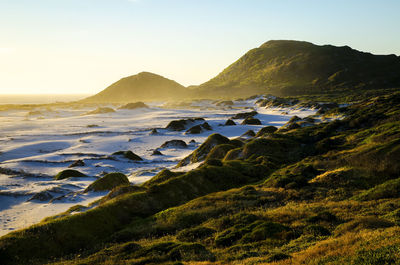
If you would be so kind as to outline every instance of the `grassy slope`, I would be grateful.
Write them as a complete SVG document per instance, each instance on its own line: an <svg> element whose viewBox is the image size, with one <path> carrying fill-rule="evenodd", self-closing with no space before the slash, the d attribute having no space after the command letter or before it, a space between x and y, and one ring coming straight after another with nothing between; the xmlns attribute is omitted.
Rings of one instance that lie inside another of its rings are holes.
<svg viewBox="0 0 400 265"><path fill-rule="evenodd" d="M400 57L393 55L381 56L360 52L349 47L337 47L329 45L319 46L307 42L293 41L269 41L258 48L252 49L214 78L196 88L199 96L248 96L258 93L272 93L278 95L309 94L322 93L333 91L361 89L398 87L400 83Z"/></svg>
<svg viewBox="0 0 400 265"><path fill-rule="evenodd" d="M234 262L240 264L276 262L282 264L400 264L400 200L398 191L400 166L400 93L389 93L383 96L368 99L347 107L330 110L326 115L344 114L346 119L287 131L280 130L265 138L250 139L244 146L229 151L223 160L210 159L199 169L184 174L165 171L151 181L136 189L116 188L112 194L121 194L103 202L100 206L84 213L49 219L28 229L11 233L0 239L0 258L5 264L38 263L81 264L145 264L181 261L195 264L199 261L214 263ZM242 159L235 161L235 154Z"/></svg>
<svg viewBox="0 0 400 265"><path fill-rule="evenodd" d="M85 103L96 102L96 103L101 102L113 103L122 102L149 101L153 101L170 99L174 99L178 95L183 98L187 95L187 89L183 86L172 80L170 80L158 75L146 72L142 72L142 73L124 78L116 82L97 94L81 101Z"/></svg>

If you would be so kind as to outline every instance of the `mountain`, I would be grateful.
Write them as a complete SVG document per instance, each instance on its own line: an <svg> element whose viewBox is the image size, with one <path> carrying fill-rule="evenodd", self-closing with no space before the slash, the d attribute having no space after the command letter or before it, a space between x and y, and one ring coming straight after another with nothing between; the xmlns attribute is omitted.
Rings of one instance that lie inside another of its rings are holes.
<svg viewBox="0 0 400 265"><path fill-rule="evenodd" d="M187 94L187 90L185 87L174 81L152 73L146 72L142 72L138 74L124 78L114 83L102 91L95 95L85 99L81 102L91 102L95 103L112 102L112 103L123 102L144 101L173 99L178 95L181 97Z"/></svg>
<svg viewBox="0 0 400 265"><path fill-rule="evenodd" d="M196 96L201 97L247 96L259 93L270 93L280 95L319 93L347 89L386 88L400 86L400 57L393 55L375 55L355 50L347 46L339 47L328 45L319 46L308 42L285 40L273 40L265 43L258 48L252 49L214 78L192 90Z"/></svg>

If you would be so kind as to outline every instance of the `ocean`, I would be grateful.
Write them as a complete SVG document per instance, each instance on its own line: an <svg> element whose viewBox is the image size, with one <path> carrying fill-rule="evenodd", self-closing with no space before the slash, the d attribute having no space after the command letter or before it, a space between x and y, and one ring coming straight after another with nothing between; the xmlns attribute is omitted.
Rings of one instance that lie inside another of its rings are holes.
<svg viewBox="0 0 400 265"><path fill-rule="evenodd" d="M61 102L69 102L79 100L89 96L91 95L83 94L76 95L72 94L65 95L59 94L54 94L32 95L1 95L0 93L0 105L5 104L43 104Z"/></svg>

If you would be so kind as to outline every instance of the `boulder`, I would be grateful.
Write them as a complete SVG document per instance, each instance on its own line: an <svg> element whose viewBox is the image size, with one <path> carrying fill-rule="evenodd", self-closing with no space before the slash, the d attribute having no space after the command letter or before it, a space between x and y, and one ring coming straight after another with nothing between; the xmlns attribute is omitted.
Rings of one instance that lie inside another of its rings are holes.
<svg viewBox="0 0 400 265"><path fill-rule="evenodd" d="M200 134L203 130L201 125L198 125L194 126L189 129L184 133L186 134Z"/></svg>
<svg viewBox="0 0 400 265"><path fill-rule="evenodd" d="M163 144L162 144L160 148L187 148L187 143L182 140L169 140L171 141L167 141Z"/></svg>
<svg viewBox="0 0 400 265"><path fill-rule="evenodd" d="M231 119L228 119L225 123L224 125L227 126L233 126L237 124Z"/></svg>
<svg viewBox="0 0 400 265"><path fill-rule="evenodd" d="M200 126L203 128L207 130L212 130L212 127L206 122L205 122Z"/></svg>
<svg viewBox="0 0 400 265"><path fill-rule="evenodd" d="M174 120L169 123L166 127L166 129L172 130L175 131L181 131L186 129L186 126L188 126L192 125L196 123L205 122L204 118L190 118L188 119Z"/></svg>
<svg viewBox="0 0 400 265"><path fill-rule="evenodd" d="M85 165L84 161L79 159L79 160L76 161L72 163L69 167L69 168L76 167L80 167L85 166Z"/></svg>
<svg viewBox="0 0 400 265"><path fill-rule="evenodd" d="M278 129L277 127L273 126L267 126L265 127L264 127L257 132L256 137L260 137L266 135L271 134L277 131Z"/></svg>
<svg viewBox="0 0 400 265"><path fill-rule="evenodd" d="M232 118L233 119L245 119L251 117L252 117L258 114L258 112L256 111L250 111L252 112L239 113L235 114Z"/></svg>
<svg viewBox="0 0 400 265"><path fill-rule="evenodd" d="M150 135L157 135L158 133L157 128L156 130L155 128L151 130Z"/></svg>
<svg viewBox="0 0 400 265"><path fill-rule="evenodd" d="M240 124L245 125L261 125L261 121L260 120L256 118L249 117L247 118Z"/></svg>
<svg viewBox="0 0 400 265"><path fill-rule="evenodd" d="M68 178L73 178L86 177L88 176L76 170L68 169L60 172L53 178L56 180L60 180Z"/></svg>
<svg viewBox="0 0 400 265"><path fill-rule="evenodd" d="M95 191L93 192L102 191L106 191L111 190L114 188L118 186L124 185L128 185L130 184L128 179L126 175L121 173L115 172L114 173L110 173L98 179L91 184L86 188L84 192Z"/></svg>
<svg viewBox="0 0 400 265"><path fill-rule="evenodd" d="M112 155L117 156L123 156L123 157L133 161L142 161L143 159L129 150L130 151L118 151L112 154Z"/></svg>
<svg viewBox="0 0 400 265"><path fill-rule="evenodd" d="M162 156L163 154L158 150L154 150L152 154L152 156Z"/></svg>
<svg viewBox="0 0 400 265"><path fill-rule="evenodd" d="M251 138L255 136L256 135L254 131L252 130L248 130L248 131L241 135L241 137L246 138Z"/></svg>

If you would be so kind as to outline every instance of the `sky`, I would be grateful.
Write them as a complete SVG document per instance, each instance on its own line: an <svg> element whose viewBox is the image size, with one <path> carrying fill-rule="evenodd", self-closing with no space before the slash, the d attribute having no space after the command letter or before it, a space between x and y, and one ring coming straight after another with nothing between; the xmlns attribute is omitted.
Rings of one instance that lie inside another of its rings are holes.
<svg viewBox="0 0 400 265"><path fill-rule="evenodd" d="M309 41L319 45L328 44L339 46L347 45L358 50L379 54L400 54L400 1L395 0L211 0L0 0L0 94L94 94L123 77L133 75L143 71L153 72L174 80L186 86L200 84L215 76L249 50L271 39L289 39Z"/></svg>

